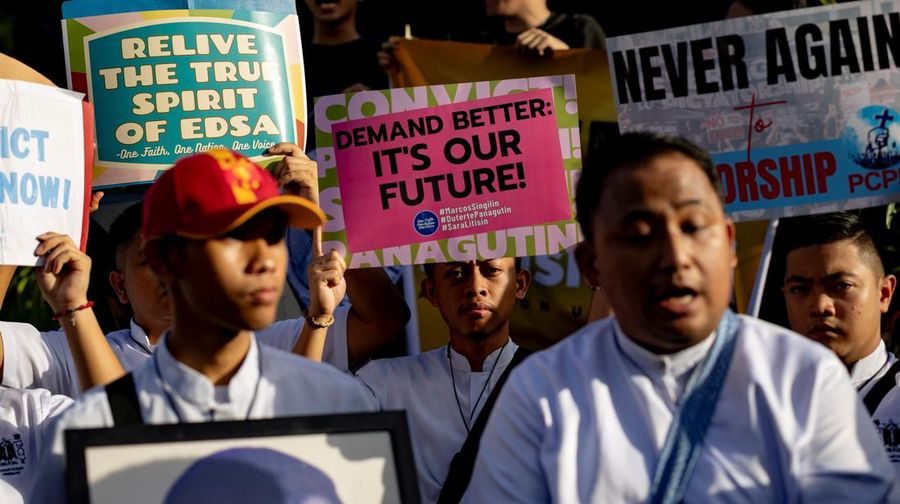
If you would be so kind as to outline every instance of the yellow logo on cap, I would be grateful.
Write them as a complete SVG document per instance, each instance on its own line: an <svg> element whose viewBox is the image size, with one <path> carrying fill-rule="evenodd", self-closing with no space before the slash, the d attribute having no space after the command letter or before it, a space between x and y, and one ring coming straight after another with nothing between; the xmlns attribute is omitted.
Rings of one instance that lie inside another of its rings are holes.
<svg viewBox="0 0 900 504"><path fill-rule="evenodd" d="M246 158L235 156L233 152L225 149L212 149L207 153L215 159L222 170L229 172L231 176L227 178L231 189L235 199L238 204L245 204L257 202L258 198L255 192L260 186L260 181L258 172L252 162Z"/></svg>

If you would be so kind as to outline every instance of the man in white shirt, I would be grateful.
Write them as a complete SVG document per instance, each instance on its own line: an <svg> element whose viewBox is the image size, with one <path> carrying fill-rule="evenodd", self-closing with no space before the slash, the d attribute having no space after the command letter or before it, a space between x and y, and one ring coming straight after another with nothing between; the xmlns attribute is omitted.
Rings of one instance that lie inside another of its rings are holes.
<svg viewBox="0 0 900 504"><path fill-rule="evenodd" d="M894 467L900 472L900 387L897 380L900 367L895 357L886 348L881 336L881 316L888 311L897 280L894 275L886 274L877 247L857 215L847 212L840 212L782 220L779 229L779 248L785 255L784 295L789 323L792 329L824 345L837 355L849 371L852 384L857 389L874 421Z"/></svg>
<svg viewBox="0 0 900 504"><path fill-rule="evenodd" d="M518 347L509 337L509 320L517 300L524 298L531 279L529 271L519 268L519 260L512 257L426 265L427 278L423 281L422 292L439 311L448 328L449 344L418 355L372 361L356 373L376 398L382 410L406 409L423 502L436 502L447 477L451 461L462 446L486 402L516 354Z"/></svg>
<svg viewBox="0 0 900 504"><path fill-rule="evenodd" d="M40 461L39 483L34 487L36 503L64 501L64 430L73 428L106 427L127 423L169 423L251 419L373 410L374 404L359 383L332 367L259 344L253 332L272 324L284 283L287 258L284 236L287 225L311 229L325 222L321 210L308 200L292 195L280 195L272 177L240 154L220 148L181 159L155 182L145 197L142 232L146 260L164 283L172 304L173 324L147 362L107 387L91 390L60 416L55 424L53 442ZM343 280L337 270L313 285L309 317L321 331L327 326L343 293ZM108 391L130 398L131 408L111 407Z"/></svg>
<svg viewBox="0 0 900 504"><path fill-rule="evenodd" d="M44 389L24 390L1 386L0 391L0 502L13 504L31 501L28 491L36 478L38 454L43 451L51 436L50 421L72 404L72 399L62 395L54 395ZM34 254L46 257L44 265L35 269L35 277L45 299L64 328L62 336L76 342L97 342L93 339L99 331L91 306L87 301L87 290L91 261L69 237L51 232L38 237L39 244ZM101 339L98 345L91 345L86 351L94 354L91 358L96 368L82 370L91 379L106 379L120 375L122 370L108 346Z"/></svg>
<svg viewBox="0 0 900 504"><path fill-rule="evenodd" d="M363 361L389 342L408 320L409 312L404 301L381 268L347 271L346 291L355 304L335 309L333 325L321 332L324 341L319 354L312 356L306 352L309 337L321 333L309 331L304 318L278 321L255 334L262 344L321 360L346 371L354 363ZM115 267L110 274L109 281L120 302L130 308L133 314L129 328L107 334L107 340L126 371L131 371L149 359L161 335L172 324L170 300L160 280L147 263L141 244L140 234L142 210L141 202L124 209L110 227L110 242L114 249ZM79 366L62 331L41 332L29 324L0 321L0 365L3 385L19 388L44 387L52 392L75 397L97 383L80 384L76 370ZM289 193L315 201L317 166L294 144L282 143L270 148L270 154L287 154L277 168L279 183ZM336 253L323 254L320 250L307 273L310 284L321 281L323 276L346 267Z"/></svg>
<svg viewBox="0 0 900 504"><path fill-rule="evenodd" d="M734 225L724 214L716 173L706 152L683 140L650 133L629 133L588 157L576 194L577 215L585 238L575 252L580 269L591 285L602 286L616 315L589 325L549 349L531 357L512 373L487 424L467 497L472 502L712 502L885 501L893 484L893 473L867 417L839 361L832 354L789 331L728 311L734 255Z"/></svg>

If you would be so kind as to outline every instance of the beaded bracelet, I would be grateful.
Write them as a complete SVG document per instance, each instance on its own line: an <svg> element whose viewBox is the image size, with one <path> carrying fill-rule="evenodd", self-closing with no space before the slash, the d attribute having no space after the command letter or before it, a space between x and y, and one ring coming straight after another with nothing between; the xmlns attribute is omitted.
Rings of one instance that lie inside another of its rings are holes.
<svg viewBox="0 0 900 504"><path fill-rule="evenodd" d="M94 301L89 301L84 304L76 307L66 309L56 313L51 317L55 321L60 319L64 317L70 316L79 311L83 310L88 309L94 306ZM71 320L71 324L73 327L76 325L73 317Z"/></svg>
<svg viewBox="0 0 900 504"><path fill-rule="evenodd" d="M308 310L305 310L304 313L305 323L309 325L314 328L321 329L327 328L333 325L335 321L335 319L332 314L322 315L317 317L313 317L309 315Z"/></svg>

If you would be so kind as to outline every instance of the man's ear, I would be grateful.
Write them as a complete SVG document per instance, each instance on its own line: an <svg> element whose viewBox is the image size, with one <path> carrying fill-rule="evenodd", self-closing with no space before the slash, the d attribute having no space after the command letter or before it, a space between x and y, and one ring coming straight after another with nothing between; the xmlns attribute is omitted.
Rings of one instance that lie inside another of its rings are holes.
<svg viewBox="0 0 900 504"><path fill-rule="evenodd" d="M426 278L422 280L420 285L421 291L423 295L433 306L437 307L438 305L436 297L436 286L434 281L430 278Z"/></svg>
<svg viewBox="0 0 900 504"><path fill-rule="evenodd" d="M892 297L896 287L897 279L893 274L887 274L882 279L880 291L880 304L882 313L887 313L889 309Z"/></svg>
<svg viewBox="0 0 900 504"><path fill-rule="evenodd" d="M122 272L115 270L111 270L108 276L108 280L120 303L125 305L129 304L129 300L125 283L125 276Z"/></svg>
<svg viewBox="0 0 900 504"><path fill-rule="evenodd" d="M592 289L596 288L601 286L600 276L595 266L595 259L596 255L592 246L585 241L577 243L575 250L575 259L578 265L579 270L584 279Z"/></svg>
<svg viewBox="0 0 900 504"><path fill-rule="evenodd" d="M731 252L730 263L732 269L737 267L738 262L736 248L736 226L733 220L729 218L726 218L726 230L727 236L729 243L729 248Z"/></svg>
<svg viewBox="0 0 900 504"><path fill-rule="evenodd" d="M525 269L521 269L516 272L516 298L520 300L525 298L527 292L532 280L532 276L529 270Z"/></svg>

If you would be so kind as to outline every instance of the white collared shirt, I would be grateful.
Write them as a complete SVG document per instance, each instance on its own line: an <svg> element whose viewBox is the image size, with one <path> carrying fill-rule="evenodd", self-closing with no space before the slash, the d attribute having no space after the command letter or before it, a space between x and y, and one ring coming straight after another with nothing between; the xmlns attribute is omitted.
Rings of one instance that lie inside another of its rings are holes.
<svg viewBox="0 0 900 504"><path fill-rule="evenodd" d="M25 497L38 471L38 454L45 449L43 442L47 439L49 420L70 406L73 402L70 398L60 395L52 395L45 389L23 390L0 387L0 502L7 504L16 504L32 501Z"/></svg>
<svg viewBox="0 0 900 504"><path fill-rule="evenodd" d="M654 356L616 336L618 322L612 317L589 325L549 349L532 356L512 373L488 421L466 499L471 502L646 502L658 457L676 409L664 383L681 381L685 372L700 360L691 348L670 356ZM701 451L685 494L684 502L880 502L891 489L894 475L841 362L827 349L785 329L742 315L734 356Z"/></svg>
<svg viewBox="0 0 900 504"><path fill-rule="evenodd" d="M614 329L615 342L623 357L637 370L643 373L650 381L657 390L660 396L668 405L672 411L676 409L686 386L694 369L705 357L715 341L715 333L696 344L681 351L670 354L656 354L640 346L625 335L616 323Z"/></svg>
<svg viewBox="0 0 900 504"><path fill-rule="evenodd" d="M900 371L893 376L893 387L882 399L872 416L880 439L897 474L897 481L900 481ZM897 360L896 356L887 351L883 342L868 356L856 362L851 371L851 379L857 387L864 384L860 391L860 395L863 399L881 379L888 373L889 369Z"/></svg>
<svg viewBox="0 0 900 504"><path fill-rule="evenodd" d="M0 322L0 336L3 340L3 385L15 388L45 388L56 394L61 394L76 398L81 395L81 386L65 333L61 330L41 332L29 324L10 322ZM106 335L108 342L126 372L135 369L149 359L155 347L141 327L132 318L130 328L112 332ZM349 369L346 331L350 306L335 310L335 322L328 330L322 361L344 370ZM258 340L263 344L286 351L291 352L303 327L304 318L276 322L257 333Z"/></svg>
<svg viewBox="0 0 900 504"><path fill-rule="evenodd" d="M258 343L254 335L247 355L227 387L228 402L217 401L214 385L203 375L175 359L165 346L165 336L154 354L155 358L148 360L132 372L143 418L146 423L155 424L272 418L276 417L376 411L376 404L361 384L332 366L314 362ZM113 427L113 419L104 387L97 387L88 392L52 424L52 442L43 453L40 461L39 484L34 489L35 502L63 502L65 494L64 471L64 430L75 428Z"/></svg>
<svg viewBox="0 0 900 504"><path fill-rule="evenodd" d="M435 502L446 479L452 458L459 451L467 436L466 423L471 427L496 383L515 353L517 346L510 340L504 348L496 350L485 359L481 372L472 372L468 360L451 348L448 362L448 345L413 356L374 360L363 367L356 373L376 398L382 411L406 409L419 483L423 502ZM456 399L453 395L452 382L455 382ZM452 361L453 379L451 382L450 365Z"/></svg>
<svg viewBox="0 0 900 504"><path fill-rule="evenodd" d="M892 364L897 360L887 349L883 341L879 339L879 345L870 354L854 363L850 372L850 378L852 385L858 389L863 397L870 390L880 378L886 374Z"/></svg>

